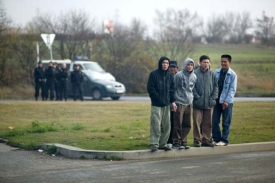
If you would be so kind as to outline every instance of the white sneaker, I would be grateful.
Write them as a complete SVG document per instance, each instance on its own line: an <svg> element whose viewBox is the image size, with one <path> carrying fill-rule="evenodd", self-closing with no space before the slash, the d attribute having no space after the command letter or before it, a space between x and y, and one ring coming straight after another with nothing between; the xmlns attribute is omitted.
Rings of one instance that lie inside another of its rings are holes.
<svg viewBox="0 0 275 183"><path fill-rule="evenodd" d="M169 143L166 145L170 148L172 148L172 144L170 143Z"/></svg>
<svg viewBox="0 0 275 183"><path fill-rule="evenodd" d="M225 146L225 143L221 141L215 144L217 146Z"/></svg>

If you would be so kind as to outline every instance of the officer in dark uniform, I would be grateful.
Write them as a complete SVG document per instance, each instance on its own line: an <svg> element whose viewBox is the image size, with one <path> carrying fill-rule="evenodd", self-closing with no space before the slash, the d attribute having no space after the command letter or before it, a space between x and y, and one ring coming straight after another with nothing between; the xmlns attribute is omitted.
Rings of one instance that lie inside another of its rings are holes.
<svg viewBox="0 0 275 183"><path fill-rule="evenodd" d="M40 61L38 62L38 66L39 67L35 68L34 72L35 86L35 99L37 102L39 94L39 90L41 90L41 97L43 101L45 98L44 89L45 91L44 85L45 87L45 75L44 70L42 66L42 62Z"/></svg>
<svg viewBox="0 0 275 183"><path fill-rule="evenodd" d="M55 62L53 63L54 77L54 85L55 99L56 101L60 100L60 85L59 81L60 81L59 75L60 69L57 64L57 62Z"/></svg>
<svg viewBox="0 0 275 183"><path fill-rule="evenodd" d="M64 96L65 101L67 101L67 84L68 76L68 72L66 68L66 64L64 63L63 63L59 73L59 85L60 93L59 91L60 95L60 100L61 102Z"/></svg>
<svg viewBox="0 0 275 183"><path fill-rule="evenodd" d="M48 67L45 72L46 81L46 85L45 98L47 101L48 97L48 91L50 91L50 100L53 100L54 98L54 74L53 63L50 61L48 65Z"/></svg>
<svg viewBox="0 0 275 183"><path fill-rule="evenodd" d="M83 101L83 91L82 87L83 79L83 74L78 64L74 64L74 70L71 74L71 80L72 88L74 99L75 102L77 98L76 92L77 94L77 89L79 93L80 100Z"/></svg>

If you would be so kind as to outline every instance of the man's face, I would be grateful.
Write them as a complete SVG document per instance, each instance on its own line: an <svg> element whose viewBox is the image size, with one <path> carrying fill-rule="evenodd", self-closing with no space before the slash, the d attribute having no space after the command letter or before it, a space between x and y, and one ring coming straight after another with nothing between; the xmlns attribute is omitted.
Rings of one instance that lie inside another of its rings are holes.
<svg viewBox="0 0 275 183"><path fill-rule="evenodd" d="M229 58L221 58L221 67L224 69L229 69L230 65L230 63L228 59Z"/></svg>
<svg viewBox="0 0 275 183"><path fill-rule="evenodd" d="M39 62L38 67L42 67L42 63L40 63Z"/></svg>
<svg viewBox="0 0 275 183"><path fill-rule="evenodd" d="M65 69L66 68L66 64L62 64L62 68Z"/></svg>
<svg viewBox="0 0 275 183"><path fill-rule="evenodd" d="M189 72L193 71L194 67L194 64L192 63L188 63L187 67L186 65L186 70Z"/></svg>
<svg viewBox="0 0 275 183"><path fill-rule="evenodd" d="M201 69L205 71L205 70L209 69L210 63L209 59L205 59L201 61L200 64Z"/></svg>
<svg viewBox="0 0 275 183"><path fill-rule="evenodd" d="M54 65L51 63L49 63L49 67L52 67Z"/></svg>
<svg viewBox="0 0 275 183"><path fill-rule="evenodd" d="M173 75L177 73L178 69L178 67L177 67L173 65L174 66L169 66L169 72Z"/></svg>
<svg viewBox="0 0 275 183"><path fill-rule="evenodd" d="M167 60L163 60L162 65L162 69L166 71L167 70L168 70L169 65L169 61Z"/></svg>
<svg viewBox="0 0 275 183"><path fill-rule="evenodd" d="M75 67L76 70L79 70L79 66L77 64Z"/></svg>
<svg viewBox="0 0 275 183"><path fill-rule="evenodd" d="M53 64L53 66L55 69L57 65L55 64Z"/></svg>

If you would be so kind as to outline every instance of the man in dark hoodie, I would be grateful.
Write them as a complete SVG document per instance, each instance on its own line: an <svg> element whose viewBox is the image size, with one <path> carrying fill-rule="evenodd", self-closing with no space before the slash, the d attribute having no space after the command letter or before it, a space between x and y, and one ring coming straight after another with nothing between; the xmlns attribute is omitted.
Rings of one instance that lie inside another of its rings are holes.
<svg viewBox="0 0 275 183"><path fill-rule="evenodd" d="M170 62L169 58L164 56L159 59L158 68L150 73L148 80L147 87L147 91L151 99L151 114L150 135L151 151L153 152L159 149L168 150L172 150L172 148L167 146L167 141L169 137L170 131L170 103L172 103L172 107L175 112L177 107L175 103L174 94L175 93L174 88L174 83L172 74L168 72Z"/></svg>

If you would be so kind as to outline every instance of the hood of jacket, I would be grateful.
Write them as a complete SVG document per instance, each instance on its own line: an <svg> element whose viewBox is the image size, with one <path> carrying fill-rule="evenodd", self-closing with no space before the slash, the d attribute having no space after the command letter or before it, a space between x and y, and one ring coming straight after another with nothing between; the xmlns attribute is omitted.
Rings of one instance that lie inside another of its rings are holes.
<svg viewBox="0 0 275 183"><path fill-rule="evenodd" d="M168 60L170 66L170 59L168 57L164 56L162 56L159 60L158 65L158 69L161 71L163 71L162 66L162 64L164 60ZM168 65L168 67L169 67L169 66ZM167 68L167 70L168 70L168 69Z"/></svg>
<svg viewBox="0 0 275 183"><path fill-rule="evenodd" d="M189 63L193 63L193 66L195 66L195 62L190 58L188 58L184 61L182 69L185 73L189 73L187 71L187 66ZM194 68L193 71L191 72L194 72Z"/></svg>

